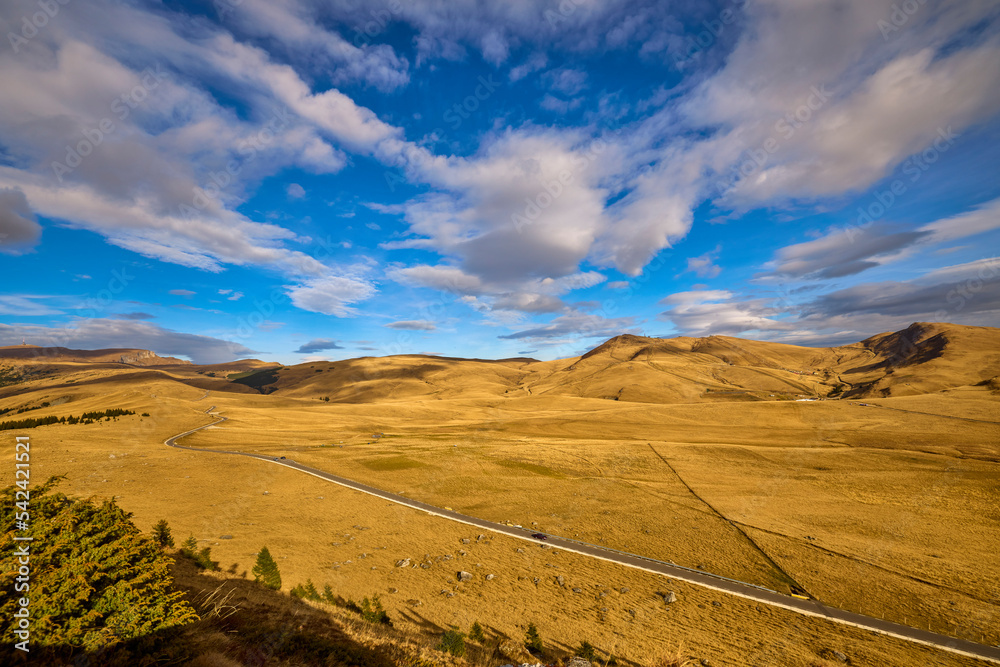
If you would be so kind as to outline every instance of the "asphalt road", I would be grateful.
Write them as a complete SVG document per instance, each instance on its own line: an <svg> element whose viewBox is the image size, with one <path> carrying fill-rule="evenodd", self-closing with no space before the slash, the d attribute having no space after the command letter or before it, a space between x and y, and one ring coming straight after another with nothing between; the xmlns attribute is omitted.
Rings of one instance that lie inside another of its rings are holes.
<svg viewBox="0 0 1000 667"><path fill-rule="evenodd" d="M827 606L816 600L804 600L764 588L681 566L562 537L550 535L543 542L530 536L537 531L495 523L431 505L303 465L292 460L257 454L180 446L175 443L180 438L226 420L224 416L215 421L167 438L164 445L194 451L250 457L284 466L336 484L434 515L534 543L564 550L647 571L773 606L919 643L962 655L984 659L1000 664L1000 648L993 647ZM210 413L214 405L204 412Z"/></svg>

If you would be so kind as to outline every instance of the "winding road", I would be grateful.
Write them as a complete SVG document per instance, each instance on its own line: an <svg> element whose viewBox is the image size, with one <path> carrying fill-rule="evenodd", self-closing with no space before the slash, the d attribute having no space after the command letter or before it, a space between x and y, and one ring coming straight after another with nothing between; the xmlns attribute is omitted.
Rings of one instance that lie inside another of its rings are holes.
<svg viewBox="0 0 1000 667"><path fill-rule="evenodd" d="M1000 664L1000 648L989 646L827 606L816 600L792 597L772 590L666 562L554 535L548 535L545 544L567 551L650 572L776 607L914 642L961 655L983 659ZM430 514L537 544L540 540L530 537L534 531L488 521L417 501L289 460L258 454L180 446L176 440L224 421L226 417L219 416L217 420L173 436L164 441L167 446L193 451L249 457L279 465L358 491ZM216 406L211 406L205 412L210 413Z"/></svg>

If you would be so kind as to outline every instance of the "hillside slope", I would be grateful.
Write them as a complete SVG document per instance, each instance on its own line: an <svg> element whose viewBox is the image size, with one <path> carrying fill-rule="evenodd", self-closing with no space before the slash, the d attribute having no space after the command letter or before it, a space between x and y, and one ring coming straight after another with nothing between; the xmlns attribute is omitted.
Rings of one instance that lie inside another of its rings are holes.
<svg viewBox="0 0 1000 667"><path fill-rule="evenodd" d="M578 357L546 361L524 358L489 360L416 355L356 358L332 362L311 362L285 367L252 359L212 365L197 365L137 349L81 350L19 346L0 348L0 386L16 384L36 378L41 381L96 382L125 373L150 372L200 389L239 393L277 394L290 398L318 399L335 403L374 403L421 399L482 399L567 397L663 404L677 403L913 396L962 388L987 396L1000 389L1000 329L937 323L915 323L900 331L880 334L847 346L815 348L723 336L655 338L627 335L616 336Z"/></svg>

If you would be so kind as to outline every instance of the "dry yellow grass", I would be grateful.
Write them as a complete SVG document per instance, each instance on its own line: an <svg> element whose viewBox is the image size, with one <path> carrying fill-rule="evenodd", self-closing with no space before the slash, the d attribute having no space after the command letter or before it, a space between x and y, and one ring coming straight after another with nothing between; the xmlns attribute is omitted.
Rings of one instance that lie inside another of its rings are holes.
<svg viewBox="0 0 1000 667"><path fill-rule="evenodd" d="M486 519L509 521L784 590L792 580L829 604L991 644L1000 643L1000 573L997 471L1000 411L990 387L959 383L989 371L992 358L952 372L951 387L930 395L862 399L882 407L860 407L849 401L720 402L697 391L695 402L658 404L596 399L606 379L553 385L560 363L545 362L545 376L529 380L524 361L474 362L464 369L421 357L334 363L339 370L308 363L281 373L288 387L266 396L188 368L141 369L64 361L53 374L0 390L0 408L51 404L24 416L64 415L116 407L151 413L98 424L31 429L33 478L67 474L66 490L81 495L116 496L145 528L166 517L179 541L193 533L224 566L249 571L258 547L266 544L278 560L287 589L307 579L354 599L380 592L392 617L416 630L467 629L475 620L505 636L520 638L531 619L547 641L566 650L583 640L646 666L684 641L690 654L717 664L820 665L833 649L849 655L854 665L972 665L977 661L797 615L626 568L493 535L477 543L476 531L260 461L165 448L164 438L210 421L209 406L229 420L191 436L182 444L283 455L331 472ZM727 366L711 371L730 383L741 373L817 390L830 380L775 368ZM341 382L365 364L371 372L359 395L374 402L319 402L339 372ZM967 358L955 353L929 369L906 371L923 382L940 382L944 367ZM781 365L804 364L805 347L770 353ZM662 371L629 369L625 360L617 375L645 374L639 388ZM741 341L744 364L769 349ZM697 354L717 354L728 342L709 339ZM655 592L674 589L680 600L667 609ZM395 561L406 557L429 568L396 568ZM457 584L458 568L475 573L474 582ZM574 365L597 364L607 349ZM0 473L5 484L14 477L11 465ZM977 330L948 335L982 337Z"/></svg>

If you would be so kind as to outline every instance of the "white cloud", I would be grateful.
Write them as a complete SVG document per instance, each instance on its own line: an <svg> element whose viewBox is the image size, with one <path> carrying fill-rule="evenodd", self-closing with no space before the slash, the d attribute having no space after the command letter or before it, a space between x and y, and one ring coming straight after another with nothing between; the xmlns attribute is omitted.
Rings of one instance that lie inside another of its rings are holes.
<svg viewBox="0 0 1000 667"><path fill-rule="evenodd" d="M207 336L184 333L171 330L147 322L113 319L92 318L75 320L70 325L57 327L18 324L14 325L0 324L0 345L20 344L22 336L32 344L43 346L59 346L77 349L133 348L151 350L162 356L176 356L185 357L199 364L220 363L253 355L254 351L237 342Z"/></svg>
<svg viewBox="0 0 1000 667"><path fill-rule="evenodd" d="M340 317L353 317L357 312L351 305L372 297L376 291L373 285L359 278L343 276L329 276L321 278L311 279L297 285L285 286L294 306L305 310Z"/></svg>
<svg viewBox="0 0 1000 667"><path fill-rule="evenodd" d="M383 325L389 328L402 330L431 331L436 330L436 326L435 323L425 320L406 320L402 321L397 321Z"/></svg>
<svg viewBox="0 0 1000 667"><path fill-rule="evenodd" d="M295 183L291 183L286 187L286 191L289 197L296 199L300 199L306 196L306 192L304 188L299 184Z"/></svg>
<svg viewBox="0 0 1000 667"><path fill-rule="evenodd" d="M717 247L716 249L697 257L688 258L686 272L694 272L698 277L711 278L715 278L721 273L722 269L714 263L716 256L721 248Z"/></svg>

